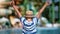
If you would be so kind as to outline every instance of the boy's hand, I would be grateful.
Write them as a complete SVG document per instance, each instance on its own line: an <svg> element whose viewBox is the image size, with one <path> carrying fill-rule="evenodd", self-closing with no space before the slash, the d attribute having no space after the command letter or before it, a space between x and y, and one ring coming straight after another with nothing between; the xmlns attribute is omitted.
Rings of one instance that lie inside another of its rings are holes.
<svg viewBox="0 0 60 34"><path fill-rule="evenodd" d="M8 3L12 6L15 5L15 2L13 0L10 2Z"/></svg>
<svg viewBox="0 0 60 34"><path fill-rule="evenodd" d="M47 2L44 4L47 6L50 4Z"/></svg>
<svg viewBox="0 0 60 34"><path fill-rule="evenodd" d="M49 5L53 2L50 0L46 0L46 3L44 4Z"/></svg>
<svg viewBox="0 0 60 34"><path fill-rule="evenodd" d="M10 4L8 5L12 5L12 1L8 3Z"/></svg>

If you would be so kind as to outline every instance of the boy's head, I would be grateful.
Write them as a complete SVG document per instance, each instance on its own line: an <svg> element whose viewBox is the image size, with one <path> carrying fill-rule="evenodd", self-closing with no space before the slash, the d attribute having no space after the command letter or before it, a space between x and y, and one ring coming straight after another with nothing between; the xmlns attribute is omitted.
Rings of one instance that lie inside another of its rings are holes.
<svg viewBox="0 0 60 34"><path fill-rule="evenodd" d="M25 17L28 18L33 18L34 16L33 15L33 11L26 11L26 13Z"/></svg>

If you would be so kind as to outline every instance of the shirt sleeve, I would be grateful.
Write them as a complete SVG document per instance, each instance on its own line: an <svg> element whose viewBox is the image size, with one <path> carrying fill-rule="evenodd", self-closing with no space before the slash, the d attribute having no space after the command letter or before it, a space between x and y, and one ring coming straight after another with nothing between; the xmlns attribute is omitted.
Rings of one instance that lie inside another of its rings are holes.
<svg viewBox="0 0 60 34"><path fill-rule="evenodd" d="M35 23L38 23L38 18L34 17L33 20Z"/></svg>
<svg viewBox="0 0 60 34"><path fill-rule="evenodd" d="M20 17L20 22L21 20L22 24L25 19L24 17Z"/></svg>

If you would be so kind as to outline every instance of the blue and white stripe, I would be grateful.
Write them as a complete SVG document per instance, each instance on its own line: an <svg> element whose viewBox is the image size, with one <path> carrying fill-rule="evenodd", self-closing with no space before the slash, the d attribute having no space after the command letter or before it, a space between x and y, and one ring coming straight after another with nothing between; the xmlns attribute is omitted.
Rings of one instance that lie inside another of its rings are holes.
<svg viewBox="0 0 60 34"><path fill-rule="evenodd" d="M26 33L28 32L32 33L36 32L36 24L38 20L37 18L32 18L34 19L30 22L29 22L24 18L23 17L21 18L20 19L23 24L23 32Z"/></svg>

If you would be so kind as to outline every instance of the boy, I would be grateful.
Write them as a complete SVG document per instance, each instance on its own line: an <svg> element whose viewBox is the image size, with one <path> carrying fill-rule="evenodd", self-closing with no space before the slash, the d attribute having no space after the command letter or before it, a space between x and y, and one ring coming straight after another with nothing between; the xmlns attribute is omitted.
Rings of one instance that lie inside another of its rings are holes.
<svg viewBox="0 0 60 34"><path fill-rule="evenodd" d="M40 9L37 15L38 16L35 16L34 18L33 13L32 11L26 11L26 13L25 18L24 16L23 18L21 14L15 5L13 5L13 8L16 10L16 14L17 12L19 19L20 17L20 22L21 20L23 27L23 31L22 29L23 33L21 34L36 34L37 30L36 29L36 24L41 15L43 11L49 4L47 1L44 6Z"/></svg>

